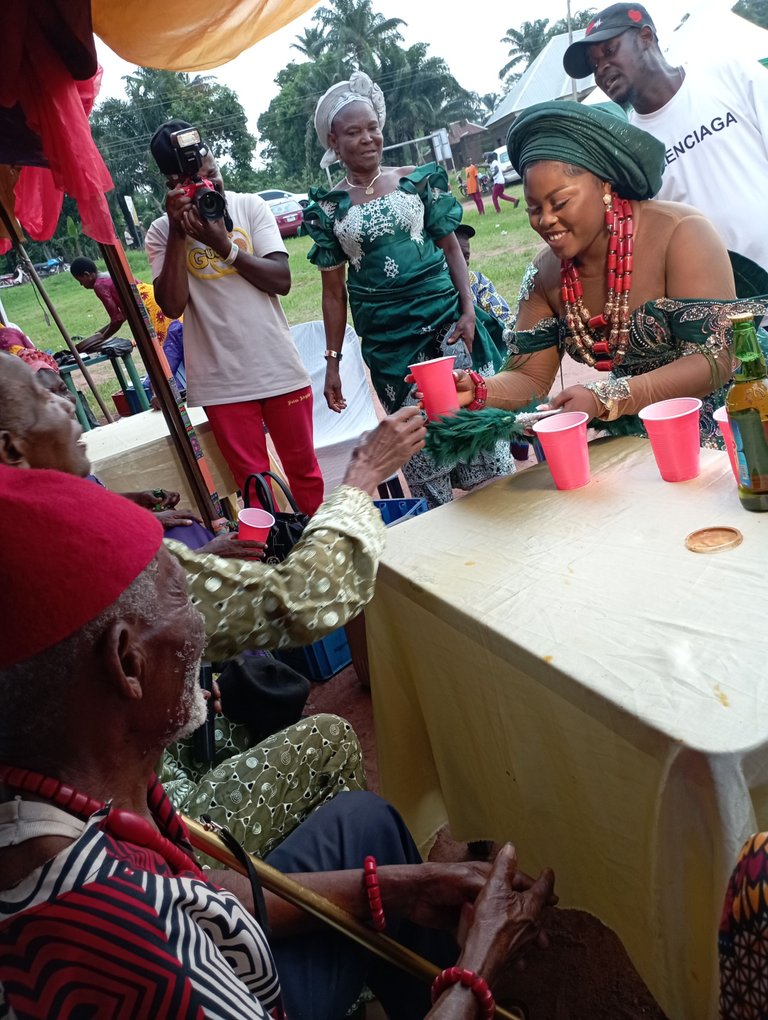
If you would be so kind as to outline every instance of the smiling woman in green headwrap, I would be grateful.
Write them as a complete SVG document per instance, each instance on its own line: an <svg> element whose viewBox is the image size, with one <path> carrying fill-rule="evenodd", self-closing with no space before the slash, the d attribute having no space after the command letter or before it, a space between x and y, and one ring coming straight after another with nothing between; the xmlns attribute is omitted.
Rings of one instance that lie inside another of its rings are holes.
<svg viewBox="0 0 768 1020"><path fill-rule="evenodd" d="M546 244L529 268L523 280L513 355L505 371L486 381L488 406L515 409L548 396L564 353L599 370L594 382L566 388L550 404L607 421L635 413L650 402L677 396L697 396L705 399L701 440L717 446L717 431L710 412L723 401L719 390L731 375L729 315L738 310L762 310L760 303L735 302L734 280L726 249L712 225L697 210L681 204L649 201L660 187L664 161L664 146L650 135L603 109L560 100L531 107L518 117L508 134L509 159L522 176L530 224ZM462 405L476 403L476 385L466 372L457 376Z"/></svg>

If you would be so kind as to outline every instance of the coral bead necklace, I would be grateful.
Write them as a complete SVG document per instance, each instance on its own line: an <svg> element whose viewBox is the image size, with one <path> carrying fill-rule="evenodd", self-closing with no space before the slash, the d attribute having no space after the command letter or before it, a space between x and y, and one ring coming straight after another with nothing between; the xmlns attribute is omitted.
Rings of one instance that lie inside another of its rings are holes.
<svg viewBox="0 0 768 1020"><path fill-rule="evenodd" d="M576 264L570 259L561 261L561 289L566 327L573 346L583 362L601 371L609 371L623 361L629 344L629 297L633 264L633 221L631 203L614 193L606 199L605 220L609 235L606 269L607 299L602 313L593 317L583 302L583 289ZM593 340L592 331L603 331L601 339Z"/></svg>
<svg viewBox="0 0 768 1020"><path fill-rule="evenodd" d="M115 838L157 852L176 873L190 872L199 878L203 878L203 873L191 857L177 844L157 830L148 820L133 812L111 807L100 827ZM29 792L60 807L83 820L104 809L106 804L77 791L55 779L30 770L0 764L0 782L15 790ZM154 779L149 788L148 797L153 813L156 806L160 809L156 814L163 815L164 811L159 798L165 798L161 788ZM173 815L182 836L186 836L185 830Z"/></svg>

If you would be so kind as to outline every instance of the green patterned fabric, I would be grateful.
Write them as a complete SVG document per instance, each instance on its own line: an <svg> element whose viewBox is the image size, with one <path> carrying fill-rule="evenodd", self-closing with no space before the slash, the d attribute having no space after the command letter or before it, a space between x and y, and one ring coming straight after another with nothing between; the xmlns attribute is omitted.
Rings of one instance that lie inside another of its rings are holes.
<svg viewBox="0 0 768 1020"><path fill-rule="evenodd" d="M274 566L260 562L225 558L188 549L181 542L165 541L166 547L184 567L191 601L204 616L207 636L206 657L212 661L226 661L241 652L259 648L274 650L313 643L354 618L372 598L379 559L385 545L385 530L382 519L370 496L358 488L341 485L324 500L286 560Z"/></svg>
<svg viewBox="0 0 768 1020"><path fill-rule="evenodd" d="M647 373L691 354L701 353L714 365L715 358L731 341L730 316L750 312L758 317L768 310L768 301L764 298L729 301L661 298L644 304L631 313L629 344L623 363L614 368L612 374L616 378L629 378ZM517 332L510 348L511 357L505 368L513 370L519 361L519 356L557 346L578 361L583 361L577 347L572 344L563 319L552 317L541 321L531 330ZM717 387L704 401L700 419L702 444L723 449L722 437L712 416L714 411L724 403L725 387ZM637 419L632 432L644 435L643 427ZM768 338L760 331L761 343L768 346Z"/></svg>
<svg viewBox="0 0 768 1020"><path fill-rule="evenodd" d="M620 196L629 199L643 200L653 197L660 189L664 164L664 144L645 131L630 124L615 113L567 100L559 100L537 104L528 108L518 116L508 133L507 146L511 163L522 176L528 164L539 161L556 161L582 167L604 180L612 183Z"/></svg>
<svg viewBox="0 0 768 1020"><path fill-rule="evenodd" d="M323 271L347 264L347 288L354 327L362 339L362 351L377 393L388 413L404 404L410 388L404 381L409 364L441 356L441 343L460 316L459 299L438 241L453 232L461 220L462 208L450 193L446 170L432 162L401 179L396 191L361 205L352 205L347 190L310 189L311 202L304 212L304 229L315 241L307 257ZM477 323L471 364L485 375L493 374L501 365L502 355L481 322Z"/></svg>
<svg viewBox="0 0 768 1020"><path fill-rule="evenodd" d="M346 721L334 715L322 714L307 717L251 747L245 727L236 725L221 717L217 718L215 732L216 748L214 762L203 764L195 761L192 739L176 743L166 751L158 775L175 808L195 819L206 813L217 823L228 827L248 852L264 856L277 846L312 810L343 791L366 789L362 752L354 732Z"/></svg>

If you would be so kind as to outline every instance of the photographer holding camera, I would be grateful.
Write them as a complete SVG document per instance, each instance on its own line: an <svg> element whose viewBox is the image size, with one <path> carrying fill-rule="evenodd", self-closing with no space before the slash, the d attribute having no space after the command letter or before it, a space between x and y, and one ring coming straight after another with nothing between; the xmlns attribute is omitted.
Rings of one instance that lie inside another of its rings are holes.
<svg viewBox="0 0 768 1020"><path fill-rule="evenodd" d="M312 428L312 395L309 378L296 349L278 296L289 293L291 282L287 253L271 210L259 196L225 191L220 169L196 129L184 121L175 120L159 126L150 143L152 155L168 182L167 214L152 222L144 241L153 274L156 299L167 316L177 318L183 313L188 404L204 408L220 448L241 490L248 474L270 469L264 429L268 428L300 510L312 515L323 499L323 480L314 451Z"/></svg>

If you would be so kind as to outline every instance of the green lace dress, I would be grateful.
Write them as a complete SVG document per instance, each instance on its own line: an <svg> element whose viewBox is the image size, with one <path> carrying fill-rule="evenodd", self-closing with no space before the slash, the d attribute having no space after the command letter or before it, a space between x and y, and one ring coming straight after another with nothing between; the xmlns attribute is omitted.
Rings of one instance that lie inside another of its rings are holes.
<svg viewBox="0 0 768 1020"><path fill-rule="evenodd" d="M348 191L311 189L311 202L304 212L304 229L315 242L307 256L322 272L347 265L347 288L354 327L362 339L362 350L375 390L388 413L413 400L404 379L410 364L447 354L456 355L457 368L473 367L484 375L493 375L500 367L505 356L484 326L485 314L479 311L471 356L461 340L454 345L445 344L460 315L459 296L453 284L442 249L435 243L455 230L461 220L462 208L449 192L445 170L432 162L403 177L393 192L364 204L352 205ZM439 468L426 453L417 454L404 469L411 491L434 505L451 500L450 487L467 488L512 470L508 445L502 444L470 463Z"/></svg>
<svg viewBox="0 0 768 1020"><path fill-rule="evenodd" d="M595 373L597 378L607 381L625 379L644 374L692 354L703 354L711 363L714 380L716 376L715 359L732 342L731 315L748 313L759 316L768 311L768 302L763 297L725 301L693 299L674 299L665 297L646 302L631 313L629 344L625 358L609 375ZM507 367L513 370L520 365L520 355L526 355L554 346L578 361L583 362L579 351L572 343L564 320L553 316L542 320L532 329L516 332L510 346L510 360ZM713 412L724 404L727 386L713 388L713 392L704 398L700 420L702 446L724 449L723 441L713 417ZM620 419L622 433L646 434L637 415L627 415ZM525 274L520 291L520 300L526 300L532 293L537 267L531 264ZM764 353L768 354L768 335L758 331Z"/></svg>

